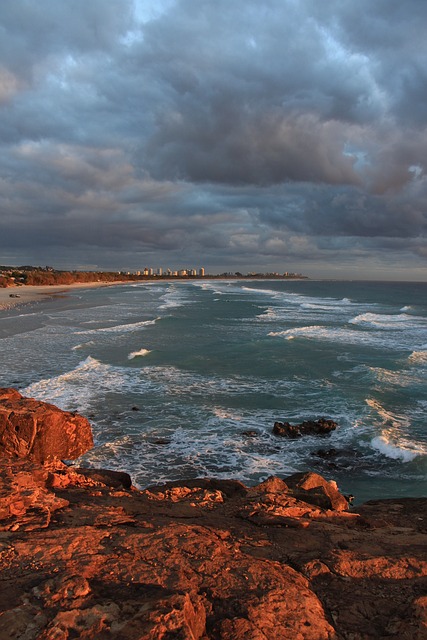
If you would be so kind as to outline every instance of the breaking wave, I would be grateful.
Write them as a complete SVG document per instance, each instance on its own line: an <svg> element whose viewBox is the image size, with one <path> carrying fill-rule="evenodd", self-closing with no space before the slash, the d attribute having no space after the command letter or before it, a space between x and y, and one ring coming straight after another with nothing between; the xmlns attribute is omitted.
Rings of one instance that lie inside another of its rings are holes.
<svg viewBox="0 0 427 640"><path fill-rule="evenodd" d="M131 360L137 357L143 357L151 353L151 351L147 349L143 348L138 351L136 351L129 353L128 358L130 360Z"/></svg>
<svg viewBox="0 0 427 640"><path fill-rule="evenodd" d="M349 320L350 325L351 324L362 326L367 326L374 329L383 331L391 330L391 331L412 329L420 327L421 323L425 325L425 319L414 316L410 316L404 313L395 315L385 314L365 313L359 315L354 318Z"/></svg>
<svg viewBox="0 0 427 640"><path fill-rule="evenodd" d="M371 441L371 446L376 450L386 457L406 463L411 461L420 456L424 456L427 454L427 450L424 445L407 440L396 441L390 436L384 434L374 437Z"/></svg>
<svg viewBox="0 0 427 640"><path fill-rule="evenodd" d="M77 335L86 334L111 333L124 333L136 331L141 329L147 326L154 325L162 318L158 317L151 320L146 320L133 323L115 325L110 327L106 327L95 329L85 330L76 332Z"/></svg>

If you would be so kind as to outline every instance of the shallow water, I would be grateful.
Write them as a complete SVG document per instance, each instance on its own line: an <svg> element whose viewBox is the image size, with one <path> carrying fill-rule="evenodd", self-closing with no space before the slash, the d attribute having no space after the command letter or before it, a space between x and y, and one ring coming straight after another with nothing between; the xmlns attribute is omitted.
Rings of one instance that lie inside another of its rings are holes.
<svg viewBox="0 0 427 640"><path fill-rule="evenodd" d="M313 469L337 481L342 491L355 494L358 501L381 497L426 495L427 462L427 284L305 281L236 281L232 280L136 284L71 292L68 298L43 302L0 313L0 360L3 386L17 386L24 394L50 401L65 409L76 409L90 418L97 446L78 463L127 470L140 487L166 480L202 476L233 477L251 485L273 474L284 476L298 470ZM327 438L305 438L295 441L279 439L271 433L274 420L300 421L323 416L334 419L340 427ZM338 451L324 458L317 456L318 449Z"/></svg>

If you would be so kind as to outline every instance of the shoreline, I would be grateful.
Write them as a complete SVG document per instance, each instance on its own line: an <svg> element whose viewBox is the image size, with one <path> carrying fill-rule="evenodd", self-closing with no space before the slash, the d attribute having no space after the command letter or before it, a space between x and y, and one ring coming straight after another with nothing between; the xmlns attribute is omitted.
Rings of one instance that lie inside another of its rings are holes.
<svg viewBox="0 0 427 640"><path fill-rule="evenodd" d="M127 472L77 466L80 454L94 446L90 423L80 413L64 411L52 404L25 397L12 387L0 389L0 417L4 428L0 436L0 531L3 549L0 559L3 587L0 597L0 638L38 638L71 637L124 639L191 638L195 640L243 640L248 638L320 640L335 638L396 638L420 640L427 629L426 565L425 561L427 498L374 499L353 509L334 481L308 470L281 477L276 475L250 487L235 479L208 477L159 482L138 491ZM76 460L76 465L67 466L60 459Z"/></svg>
<svg viewBox="0 0 427 640"><path fill-rule="evenodd" d="M106 287L110 286L126 284L145 284L158 281L154 279L139 280L95 281L84 283L77 283L58 285L15 285L4 288L0 288L0 311L10 310L16 307L53 298L62 294L67 294L67 292L82 289ZM188 278L172 277L170 278L161 278L162 282L188 281ZM247 281L252 280L262 280L262 278L246 278L233 278L237 280ZM211 278L207 277L202 280L229 280L229 278ZM19 297L10 297L15 295ZM194 278L193 281L199 278ZM291 281L291 278L286 279Z"/></svg>
<svg viewBox="0 0 427 640"><path fill-rule="evenodd" d="M0 288L0 311L9 310L16 307L53 298L62 294L66 294L71 291L82 289L106 287L125 283L118 281L112 282L101 282L75 283L67 285L29 285L13 286L4 288ZM10 297L16 295L20 297Z"/></svg>

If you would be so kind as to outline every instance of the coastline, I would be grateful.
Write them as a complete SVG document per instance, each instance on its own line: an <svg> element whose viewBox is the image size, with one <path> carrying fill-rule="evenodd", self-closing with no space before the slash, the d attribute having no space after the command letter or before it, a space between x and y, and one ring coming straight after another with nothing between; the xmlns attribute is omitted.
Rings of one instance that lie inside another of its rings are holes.
<svg viewBox="0 0 427 640"><path fill-rule="evenodd" d="M82 289L97 288L125 284L131 284L135 282L142 284L155 281L154 279L146 279L135 281L130 280L104 281L97 281L57 285L19 285L0 288L0 311L9 310L13 308L35 302L39 302L71 291ZM162 278L162 282L186 281L189 279L177 277L178 278ZM237 280L247 281L254 280L261 280L261 278L237 278ZM227 280L230 278L213 278L216 280ZM211 280L208 277L203 280ZM10 297L15 295L19 297Z"/></svg>
<svg viewBox="0 0 427 640"><path fill-rule="evenodd" d="M3 587L0 597L0 637L40 640L54 637L123 640L178 638L197 640L244 640L249 638L319 640L336 638L422 640L427 629L426 562L425 558L427 498L371 500L354 510L334 482L308 470L283 477L273 476L250 488L238 480L208 477L156 484L138 491L127 472L77 466L80 453L94 445L89 421L77 412L65 412L54 405L23 396L14 388L1 388L0 393L0 417L4 428L0 436L0 530L2 551L0 559ZM77 460L68 467L60 459Z"/></svg>
<svg viewBox="0 0 427 640"><path fill-rule="evenodd" d="M5 288L0 288L0 311L15 308L15 307L52 298L56 296L80 289L97 288L121 284L121 282L104 282L75 283L66 285L31 285L13 286ZM9 297L16 295L20 297Z"/></svg>

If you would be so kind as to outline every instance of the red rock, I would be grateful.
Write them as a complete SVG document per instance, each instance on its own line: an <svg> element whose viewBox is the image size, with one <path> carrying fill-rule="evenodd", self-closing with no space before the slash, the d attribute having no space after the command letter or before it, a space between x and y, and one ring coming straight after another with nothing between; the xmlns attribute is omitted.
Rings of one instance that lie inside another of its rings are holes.
<svg viewBox="0 0 427 640"><path fill-rule="evenodd" d="M311 472L301 472L285 478L285 481L294 496L311 504L319 506L324 509L332 509L338 511L344 511L348 509L349 504L347 500L339 491L335 482L326 480L318 474Z"/></svg>
<svg viewBox="0 0 427 640"><path fill-rule="evenodd" d="M425 561L427 500L378 501L360 509L366 523L381 520L382 528L358 527L358 515L323 510L298 500L283 480L272 478L251 489L235 491L227 481L181 483L155 491L119 490L58 463L43 468L27 460L2 460L0 466L0 522L4 531L0 540L0 565L2 588L0 595L0 638L42 640L81 638L103 640L159 640L169 638L199 640L281 640L285 638L315 640L350 637L364 640L390 637L421 640L425 631L426 603L424 592L427 570ZM257 527L249 515L253 513L258 518ZM14 513L4 509L14 503Z"/></svg>
<svg viewBox="0 0 427 640"><path fill-rule="evenodd" d="M56 459L75 459L94 446L90 424L85 418L70 412L63 411L53 405L28 398L24 398L15 389L0 389L0 455L13 456L30 459L36 462L42 463Z"/></svg>
<svg viewBox="0 0 427 640"><path fill-rule="evenodd" d="M424 640L427 636L426 560L427 534L427 499L378 500L359 507L358 513L335 510L314 504L318 497L327 500L336 487L317 474L296 474L284 480L273 477L250 489L234 481L200 479L154 487L141 491L128 487L104 470L87 474L56 461L42 466L29 459L0 458L0 639L15 640L207 640L334 640L340 638L371 640L394 638L401 640ZM16 393L6 396L6 402L22 402Z"/></svg>

